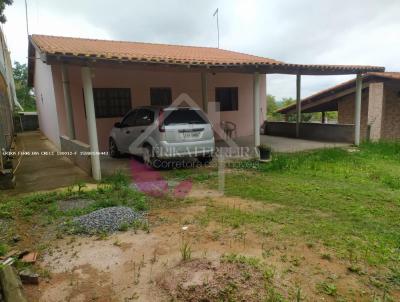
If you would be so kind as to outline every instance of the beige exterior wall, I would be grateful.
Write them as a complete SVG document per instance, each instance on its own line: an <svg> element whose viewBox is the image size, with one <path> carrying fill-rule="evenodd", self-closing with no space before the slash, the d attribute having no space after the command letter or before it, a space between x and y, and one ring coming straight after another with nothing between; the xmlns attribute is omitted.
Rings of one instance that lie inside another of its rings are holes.
<svg viewBox="0 0 400 302"><path fill-rule="evenodd" d="M384 109L382 133L382 138L391 140L392 139L400 139L400 86L400 81L390 81L385 83L384 98Z"/></svg>
<svg viewBox="0 0 400 302"><path fill-rule="evenodd" d="M370 128L369 137L370 141L377 141L381 139L382 135L383 112L384 110L384 82L378 82L376 83L370 83L369 87L368 106L368 124Z"/></svg>
<svg viewBox="0 0 400 302"><path fill-rule="evenodd" d="M202 95L201 74L197 72L181 72L151 71L124 69L113 69L95 68L93 75L93 88L131 88L132 108L145 105L150 105L150 87L171 87L173 100L182 93L186 93L202 108ZM208 72L207 76L208 98L209 102L215 102L215 87L239 87L239 111L221 112L221 120L231 121L237 124L237 136L247 136L253 134L253 74L225 73L212 74ZM79 67L69 67L68 71L69 75L75 127L76 139L88 144L88 137L84 106L81 72ZM67 135L64 99L60 66L52 66L53 80L59 120L60 135ZM109 133L115 123L122 118L98 118L97 123L97 129L99 141L99 147L101 151L107 150ZM266 76L261 74L260 85L260 94L261 98L260 107L260 126L264 121L266 110Z"/></svg>
<svg viewBox="0 0 400 302"><path fill-rule="evenodd" d="M41 130L43 134L59 148L60 148L59 127L58 119L60 116L56 103L56 98L53 84L52 71L51 66L44 64L40 59L36 59L35 67L34 84L38 117L40 130Z"/></svg>

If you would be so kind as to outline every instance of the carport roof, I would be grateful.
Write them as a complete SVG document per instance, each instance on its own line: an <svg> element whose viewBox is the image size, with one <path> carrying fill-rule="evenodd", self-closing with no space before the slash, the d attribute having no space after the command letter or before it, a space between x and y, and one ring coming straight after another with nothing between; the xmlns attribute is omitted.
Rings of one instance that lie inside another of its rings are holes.
<svg viewBox="0 0 400 302"><path fill-rule="evenodd" d="M354 92L355 86L355 79L352 79L316 93L302 100L301 103L302 112L313 112L330 111L334 111L338 110L337 105L338 99L343 96ZM367 83L377 79L390 80L400 80L400 72L369 72L363 76L363 82ZM284 114L294 114L296 111L296 104L292 104L276 111L276 112Z"/></svg>
<svg viewBox="0 0 400 302"><path fill-rule="evenodd" d="M348 65L321 65L291 64L259 56L252 55L216 48L147 43L89 39L41 35L32 35L29 39L29 82L32 83L35 58L35 50L39 53L41 60L49 64L58 64L65 63L79 65L91 65L123 63L141 65L155 65L211 69L215 71L238 72L250 72L317 75L340 74L352 74L376 71L377 72L384 71L384 67Z"/></svg>

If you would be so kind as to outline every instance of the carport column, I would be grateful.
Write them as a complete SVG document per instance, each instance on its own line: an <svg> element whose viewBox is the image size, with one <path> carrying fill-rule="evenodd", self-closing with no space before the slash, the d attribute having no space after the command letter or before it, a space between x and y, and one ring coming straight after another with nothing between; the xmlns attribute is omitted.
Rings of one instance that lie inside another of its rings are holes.
<svg viewBox="0 0 400 302"><path fill-rule="evenodd" d="M257 71L255 74L254 72L253 85L253 104L254 110L253 114L254 126L254 146L256 147L260 145L260 75Z"/></svg>
<svg viewBox="0 0 400 302"><path fill-rule="evenodd" d="M300 132L301 114L301 75L297 74L296 77L296 136L297 138L300 136Z"/></svg>
<svg viewBox="0 0 400 302"><path fill-rule="evenodd" d="M356 84L355 105L355 118L354 122L355 126L354 139L354 143L357 147L360 143L361 117L361 108L362 88L362 76L361 74L357 74L356 80Z"/></svg>
<svg viewBox="0 0 400 302"><path fill-rule="evenodd" d="M327 112L323 111L321 113L321 122L322 124L326 123L326 113Z"/></svg>
<svg viewBox="0 0 400 302"><path fill-rule="evenodd" d="M63 91L65 107L66 112L67 132L68 137L72 140L74 140L76 136L75 135L74 121L73 114L73 110L71 98L70 87L68 72L68 70L67 66L63 64L61 68L62 74Z"/></svg>
<svg viewBox="0 0 400 302"><path fill-rule="evenodd" d="M201 75L201 80L202 96L202 100L203 110L206 114L207 113L208 105L208 87L207 78L207 74L206 72L202 72Z"/></svg>
<svg viewBox="0 0 400 302"><path fill-rule="evenodd" d="M91 70L89 67L82 67L81 71L82 75L83 87L84 93L87 122L88 133L90 146L91 155L92 175L94 179L98 181L101 180L101 172L99 155L98 138L97 133L95 112L93 92Z"/></svg>

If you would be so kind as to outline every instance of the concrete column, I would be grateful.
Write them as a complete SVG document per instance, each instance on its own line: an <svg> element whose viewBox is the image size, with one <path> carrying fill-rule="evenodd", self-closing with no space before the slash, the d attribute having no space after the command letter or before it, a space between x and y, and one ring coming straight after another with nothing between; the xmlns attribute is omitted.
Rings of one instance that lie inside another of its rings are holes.
<svg viewBox="0 0 400 302"><path fill-rule="evenodd" d="M300 136L300 132L301 114L301 75L297 74L299 75L296 75L296 136L297 138Z"/></svg>
<svg viewBox="0 0 400 302"><path fill-rule="evenodd" d="M67 134L69 138L73 140L74 139L76 138L75 131L73 114L72 99L71 101L70 85L69 80L68 69L66 65L62 65L61 69L62 73L63 93L64 97L64 101L66 113L67 130Z"/></svg>
<svg viewBox="0 0 400 302"><path fill-rule="evenodd" d="M99 154L98 139L97 133L95 112L92 81L91 70L89 67L82 67L81 71L83 86L85 102L86 115L88 132L91 155L92 175L95 180L100 181L101 179L101 171Z"/></svg>
<svg viewBox="0 0 400 302"><path fill-rule="evenodd" d="M321 123L325 124L326 122L326 112L324 111L322 112L321 113Z"/></svg>
<svg viewBox="0 0 400 302"><path fill-rule="evenodd" d="M355 126L354 143L357 147L360 143L360 139L361 121L361 109L362 89L362 76L361 74L357 74L356 80L356 84L355 105L355 115L354 122Z"/></svg>
<svg viewBox="0 0 400 302"><path fill-rule="evenodd" d="M367 123L370 128L369 139L373 141L377 141L381 139L383 126L382 124L383 120L384 108L384 82L378 83L370 83L369 88L368 111L368 121Z"/></svg>
<svg viewBox="0 0 400 302"><path fill-rule="evenodd" d="M208 89L207 74L206 72L202 72L201 75L201 80L202 96L202 100L203 110L206 114L208 110Z"/></svg>
<svg viewBox="0 0 400 302"><path fill-rule="evenodd" d="M253 104L254 110L253 114L254 126L254 146L256 147L261 144L260 143L260 75L258 72L254 73L253 84Z"/></svg>

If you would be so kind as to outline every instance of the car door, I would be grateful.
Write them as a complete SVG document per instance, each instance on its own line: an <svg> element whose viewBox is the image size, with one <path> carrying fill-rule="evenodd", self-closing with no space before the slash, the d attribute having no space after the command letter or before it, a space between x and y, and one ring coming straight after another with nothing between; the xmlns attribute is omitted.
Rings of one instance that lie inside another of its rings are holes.
<svg viewBox="0 0 400 302"><path fill-rule="evenodd" d="M117 137L117 143L119 148L121 152L125 153L129 153L129 149L130 141L131 143L134 139L134 134L133 130L135 125L135 118L138 112L138 110L137 109L132 111L123 119L121 123L121 127L118 132Z"/></svg>
<svg viewBox="0 0 400 302"><path fill-rule="evenodd" d="M148 127L152 125L154 121L154 111L149 109L138 109L135 118L135 124L132 128L132 136L133 140L130 142L131 148L128 145L129 152L133 154L141 154L141 148L143 144L152 131L148 133L146 131ZM145 136L141 137L144 132Z"/></svg>

